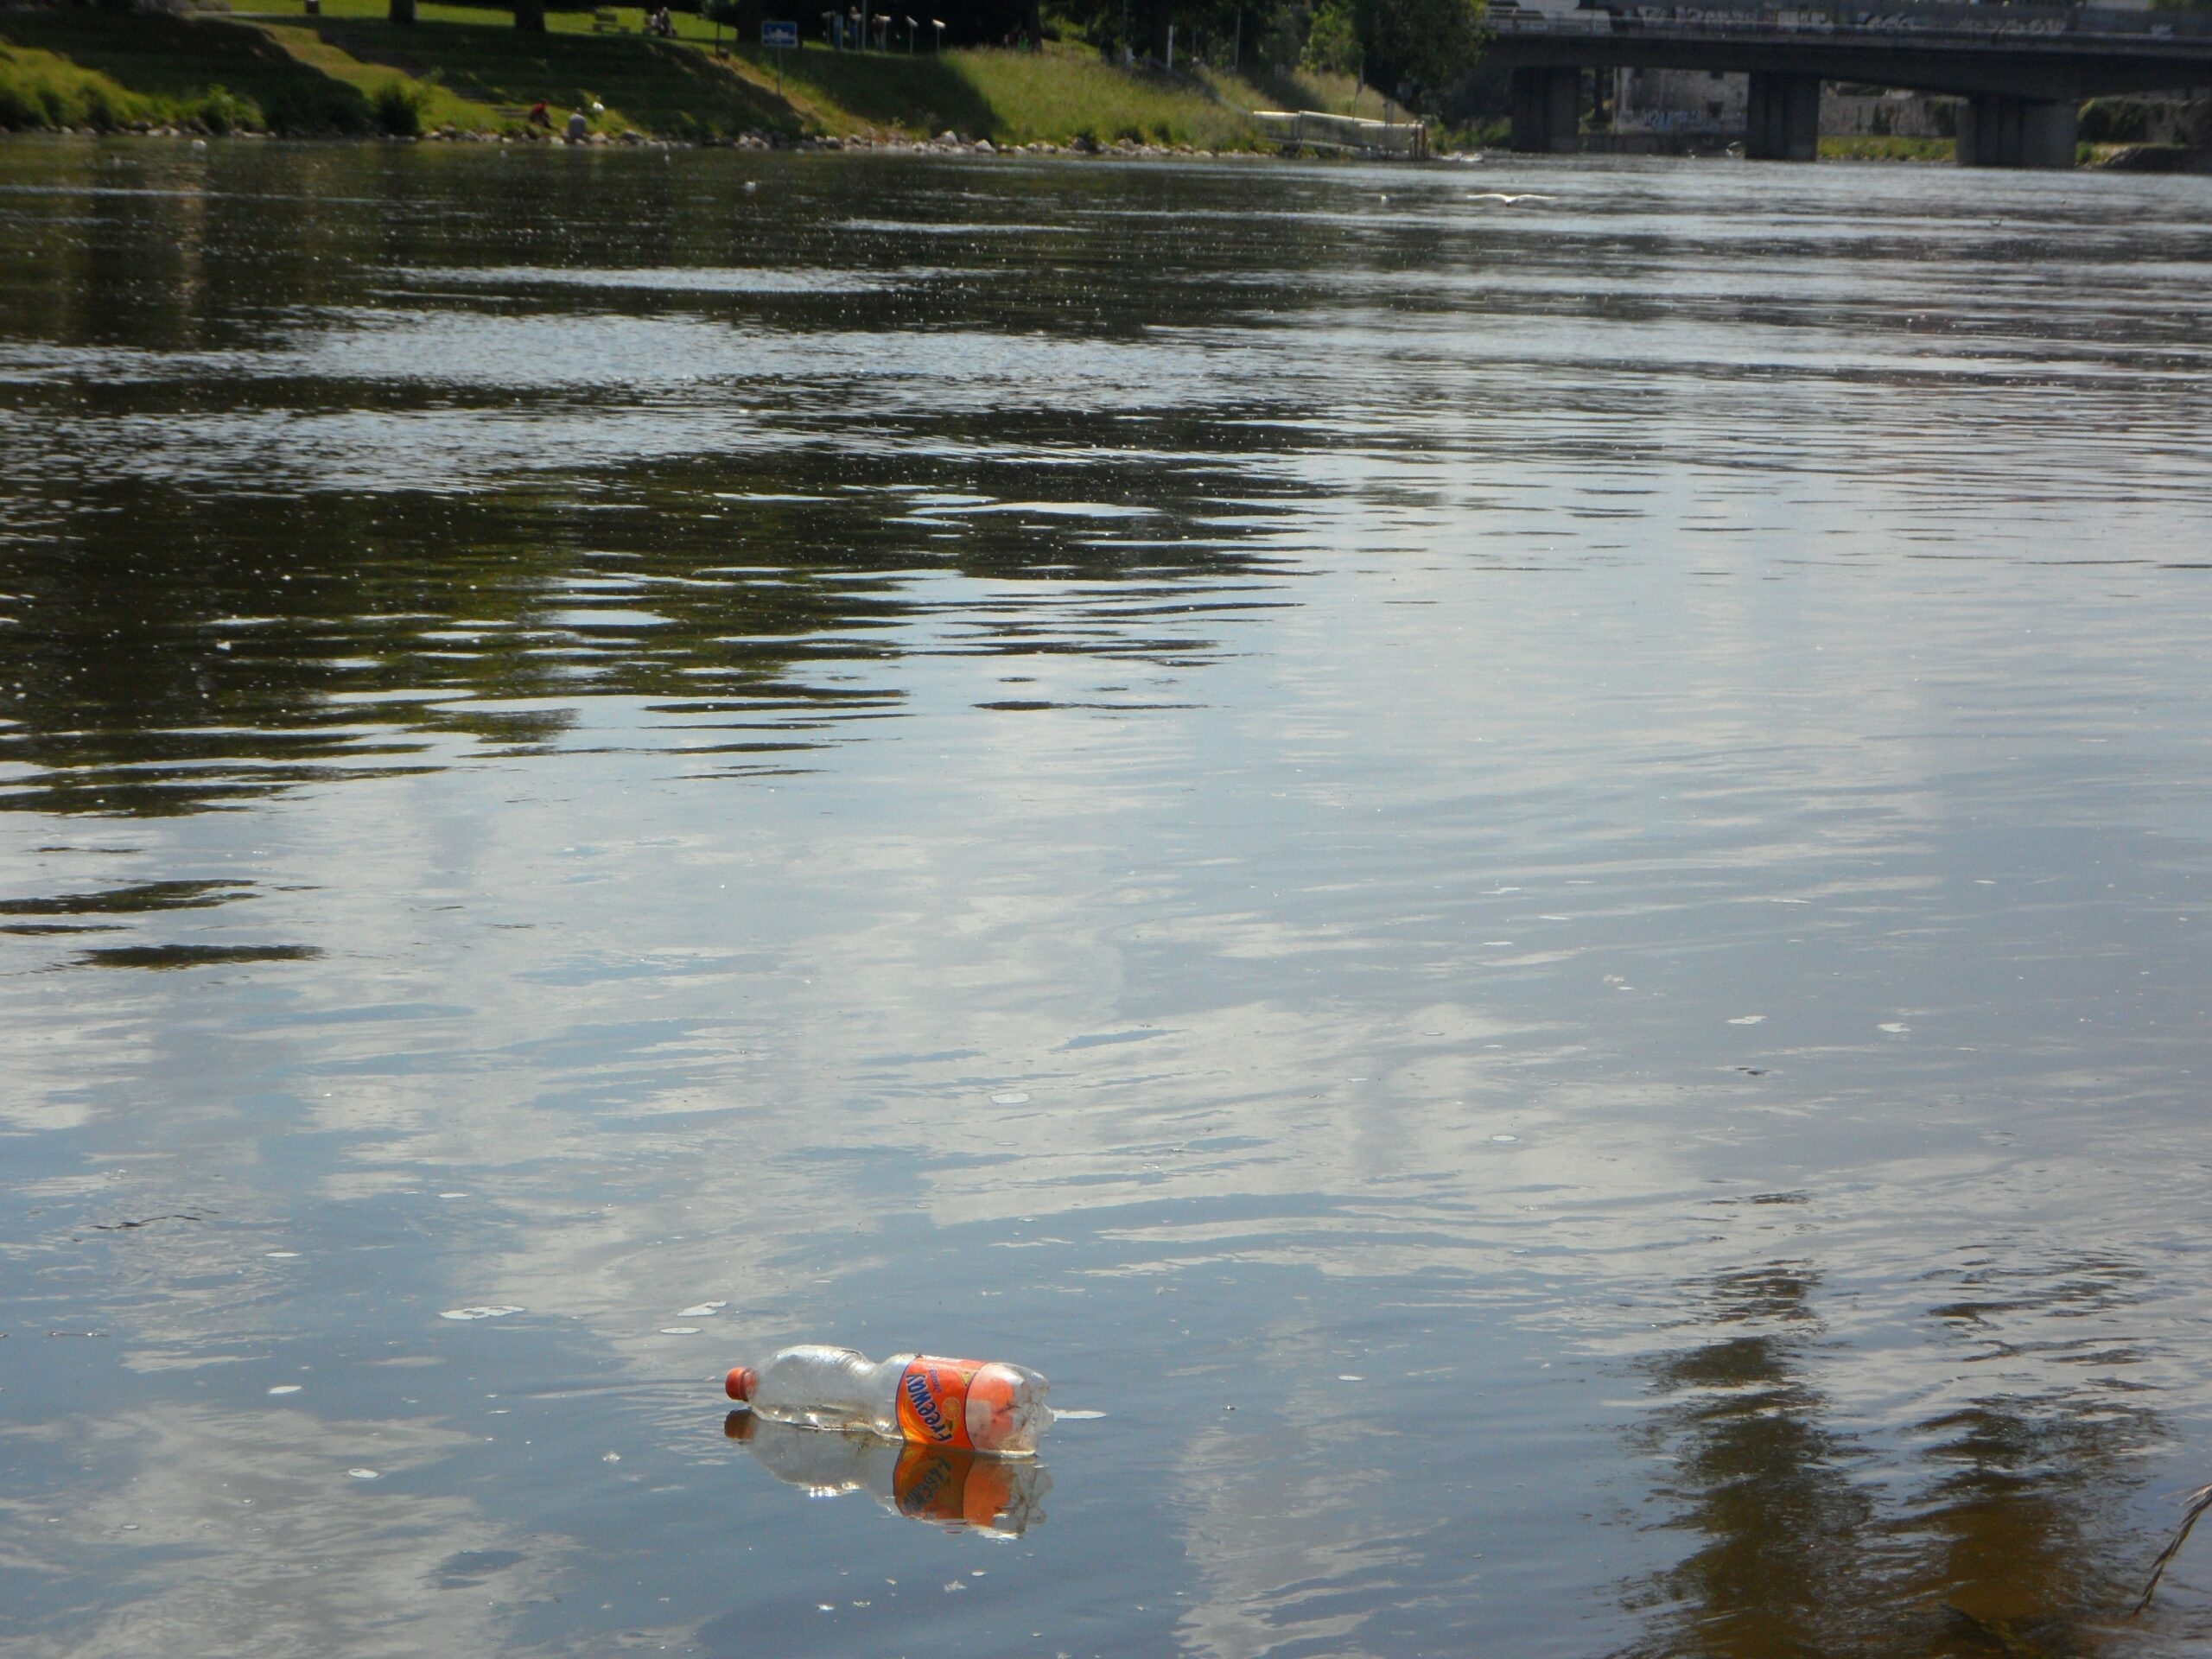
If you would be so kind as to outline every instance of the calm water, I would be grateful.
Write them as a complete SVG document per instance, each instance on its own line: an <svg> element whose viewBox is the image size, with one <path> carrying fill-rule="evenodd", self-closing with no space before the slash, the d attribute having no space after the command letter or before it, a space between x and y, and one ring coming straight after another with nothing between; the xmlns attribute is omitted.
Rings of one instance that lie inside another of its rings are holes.
<svg viewBox="0 0 2212 1659"><path fill-rule="evenodd" d="M1366 170L91 142L0 147L0 1649L41 1654L1575 1655L2183 1655L2212 1638L2212 1533L2190 1543L2141 1620L2124 1617L2212 1453L2212 181L1612 161ZM1016 1358L1049 1372L1061 1408L1018 1540L902 1518L977 1471L900 1478L837 1445L726 1436L721 1370L798 1338Z"/></svg>

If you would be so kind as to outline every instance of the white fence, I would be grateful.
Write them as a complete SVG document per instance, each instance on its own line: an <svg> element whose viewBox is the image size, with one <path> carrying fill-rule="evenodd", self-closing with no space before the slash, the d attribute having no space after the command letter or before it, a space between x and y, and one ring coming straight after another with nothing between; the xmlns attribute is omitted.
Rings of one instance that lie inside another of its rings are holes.
<svg viewBox="0 0 2212 1659"><path fill-rule="evenodd" d="M1302 149L1421 159L1428 154L1427 126L1418 122L1393 123L1365 118L1309 111L1260 111L1253 115L1265 133L1287 149Z"/></svg>

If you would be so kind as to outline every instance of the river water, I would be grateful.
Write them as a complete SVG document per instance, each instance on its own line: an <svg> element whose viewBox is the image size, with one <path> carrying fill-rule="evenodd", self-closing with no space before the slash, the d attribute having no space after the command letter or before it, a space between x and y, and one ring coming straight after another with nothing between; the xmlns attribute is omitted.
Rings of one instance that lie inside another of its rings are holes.
<svg viewBox="0 0 2212 1659"><path fill-rule="evenodd" d="M2126 1617L2212 1457L2205 1086L2212 954L2212 195L2206 181L1589 159L1401 169L72 140L0 148L0 1649L26 1655L691 1652L711 1655L2182 1655L2212 1639L2212 1534L2184 1548L2146 1613ZM726 1422L721 1371L800 1339L1024 1361L1068 1412L1021 1478Z"/></svg>

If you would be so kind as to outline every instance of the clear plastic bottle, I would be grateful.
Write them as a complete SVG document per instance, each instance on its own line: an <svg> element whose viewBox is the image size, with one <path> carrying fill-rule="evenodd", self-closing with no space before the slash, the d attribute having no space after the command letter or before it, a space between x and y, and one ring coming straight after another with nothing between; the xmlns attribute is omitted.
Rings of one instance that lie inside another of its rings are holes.
<svg viewBox="0 0 2212 1659"><path fill-rule="evenodd" d="M1027 1367L904 1353L874 1363L854 1350L805 1344L783 1350L759 1370L740 1365L727 1375L726 1391L732 1399L747 1402L766 1419L824 1429L867 1431L891 1439L1014 1457L1033 1455L1039 1434L1050 1420L1046 1379Z"/></svg>

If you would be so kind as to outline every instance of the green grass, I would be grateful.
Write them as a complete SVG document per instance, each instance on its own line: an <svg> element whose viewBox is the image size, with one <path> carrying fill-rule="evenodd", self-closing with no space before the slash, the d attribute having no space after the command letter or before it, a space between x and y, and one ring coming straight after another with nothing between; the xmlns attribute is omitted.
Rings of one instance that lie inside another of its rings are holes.
<svg viewBox="0 0 2212 1659"><path fill-rule="evenodd" d="M1951 139L1879 136L1824 137L1818 140L1818 154L1821 159L1938 162L1950 162L1955 156L1955 144Z"/></svg>
<svg viewBox="0 0 2212 1659"><path fill-rule="evenodd" d="M66 59L39 49L0 44L0 129L90 126L104 130L143 122L166 121L152 100L140 99L108 77L83 68Z"/></svg>
<svg viewBox="0 0 2212 1659"><path fill-rule="evenodd" d="M603 102L607 113L593 120L594 128L701 137L758 130L798 131L804 123L801 114L754 79L719 63L695 46L629 35L598 35L565 28L526 35L475 10L466 22L425 16L412 28L397 29L380 21L336 17L270 26L270 35L304 37L359 64L422 79L435 74L439 92L474 106L474 120L454 118L455 126L481 130L518 126L522 111L541 99L549 103L557 125L570 110ZM423 11L461 12L461 8L424 8Z"/></svg>
<svg viewBox="0 0 2212 1659"><path fill-rule="evenodd" d="M262 31L296 60L359 94L370 111L372 125L403 134L445 127L463 130L497 130L505 124L498 111L444 84L434 64L404 66L391 60L359 58L346 50L340 41L323 31L301 27L270 26ZM416 111L410 123L403 126L380 112L378 105L404 100Z"/></svg>
<svg viewBox="0 0 2212 1659"><path fill-rule="evenodd" d="M1406 119L1404 109L1386 100L1378 90L1349 75L1303 69L1255 73L1249 79L1251 89L1262 101L1252 106L1354 115L1373 119ZM1212 79L1212 72L1202 72Z"/></svg>
<svg viewBox="0 0 2212 1659"><path fill-rule="evenodd" d="M819 111L838 111L865 128L931 137L948 130L970 139L987 137L998 143L1135 141L1217 149L1249 148L1255 131L1244 111L1211 90L1180 79L1112 66L1087 50L1053 47L1037 52L973 48L916 55L840 53L811 47L789 57L785 86ZM760 73L772 72L773 60L750 49L743 54Z"/></svg>
<svg viewBox="0 0 2212 1659"><path fill-rule="evenodd" d="M1083 136L1106 143L1121 138L1218 150L1251 148L1256 132L1246 112L1261 102L1255 89L1230 84L1225 75L1211 85L1121 67L1085 51L1049 48L1042 51L964 50L944 54L949 71L971 87L993 115L995 126L982 134L997 142L1067 142Z"/></svg>

